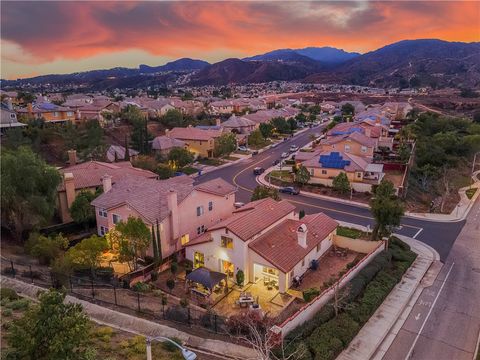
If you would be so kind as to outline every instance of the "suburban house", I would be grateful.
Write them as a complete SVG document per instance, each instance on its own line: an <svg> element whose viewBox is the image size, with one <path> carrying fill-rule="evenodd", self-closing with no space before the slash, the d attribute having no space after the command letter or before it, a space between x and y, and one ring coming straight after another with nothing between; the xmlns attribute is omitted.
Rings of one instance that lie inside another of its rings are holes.
<svg viewBox="0 0 480 360"><path fill-rule="evenodd" d="M273 282L281 293L285 293L292 284L294 278L301 275L330 248L338 223L322 213L308 215L299 220L293 205L287 201L283 200L278 202L270 198L267 198L249 203L234 211L233 215L225 220L210 227L206 233L184 245L186 249L186 258L193 262L194 268L205 267L213 271L218 271L226 274L231 280L240 269L245 274L245 283L261 281L265 284Z"/></svg>
<svg viewBox="0 0 480 360"><path fill-rule="evenodd" d="M124 146L116 145L112 145L107 149L106 156L107 160L110 162L116 162L120 161L125 160L126 152L126 150ZM138 151L131 148L128 148L129 152L128 152L130 159L129 161L133 160L139 155Z"/></svg>
<svg viewBox="0 0 480 360"><path fill-rule="evenodd" d="M261 110L254 113L243 115L242 118L245 118L254 122L258 125L262 123L267 123L272 119L276 117L282 117L286 119L292 118L296 116L300 111L295 108L280 108L282 109L277 109Z"/></svg>
<svg viewBox="0 0 480 360"><path fill-rule="evenodd" d="M187 145L184 141L166 136L159 136L155 137L152 143L152 148L156 153L164 156L168 156L168 155L173 148L182 148L187 149Z"/></svg>
<svg viewBox="0 0 480 360"><path fill-rule="evenodd" d="M327 136L334 136L350 134L355 132L359 132L371 138L375 138L388 137L389 130L387 126L380 124L382 123L372 121L369 119L361 121L353 122L348 122L340 123L336 125L331 129L327 132Z"/></svg>
<svg viewBox="0 0 480 360"><path fill-rule="evenodd" d="M195 128L190 125L186 128L176 127L170 130L166 130L165 135L167 137L183 141L186 145L187 149L199 157L214 157L215 139L221 136L222 132L221 130L206 130Z"/></svg>
<svg viewBox="0 0 480 360"><path fill-rule="evenodd" d="M309 182L331 186L335 177L342 172L346 174L352 188L357 191L362 192L372 192L372 185L378 185L385 175L383 171L383 164L374 164L371 158L354 155L343 151L333 151L329 150L314 153L311 158L302 162L302 165L306 167L309 172L311 177Z"/></svg>
<svg viewBox="0 0 480 360"><path fill-rule="evenodd" d="M33 106L31 103L27 105L27 108L23 108L18 110L18 114L22 115L29 119L38 119L43 118L47 122L65 122L69 121L74 122L76 117L75 112L72 108L53 104L53 103L44 102L42 103L37 103Z"/></svg>
<svg viewBox="0 0 480 360"><path fill-rule="evenodd" d="M27 125L18 121L17 116L14 110L13 109L12 104L10 100L9 99L7 104L3 103L1 103L0 108L0 130L3 131L6 129L17 127L24 127Z"/></svg>
<svg viewBox="0 0 480 360"><path fill-rule="evenodd" d="M162 253L164 259L182 250L182 246L200 236L209 228L231 216L234 209L236 187L219 178L193 186L193 179L187 176L180 176L165 180L159 180L137 177L125 176L119 181L112 185L110 176L108 176L103 178L104 192L91 203L95 208L98 235L103 235L115 227L117 223L130 217L140 218L149 227L156 226L157 220L159 225ZM153 255L153 249L148 249L147 255Z"/></svg>
<svg viewBox="0 0 480 360"><path fill-rule="evenodd" d="M341 151L358 156L367 157L373 158L374 152L377 149L378 139L371 138L367 136L360 132L353 132L353 133L329 137L320 141L320 147L322 151Z"/></svg>
<svg viewBox="0 0 480 360"><path fill-rule="evenodd" d="M248 118L237 116L234 113L230 118L221 124L225 132L231 132L237 134L249 134L257 128L258 124L253 121L248 119Z"/></svg>
<svg viewBox="0 0 480 360"><path fill-rule="evenodd" d="M82 163L76 164L76 152L71 150L69 153L70 162L72 165L59 170L62 175L62 181L57 190L58 196L58 202L59 214L63 223L72 221L69 210L78 193L82 191L89 191L94 192L101 188L103 183L102 178L106 175L111 177L111 181L114 183L126 176L134 176L144 178L156 179L158 175L149 171L133 167L130 162L126 161L114 163L107 163L96 161L89 161Z"/></svg>

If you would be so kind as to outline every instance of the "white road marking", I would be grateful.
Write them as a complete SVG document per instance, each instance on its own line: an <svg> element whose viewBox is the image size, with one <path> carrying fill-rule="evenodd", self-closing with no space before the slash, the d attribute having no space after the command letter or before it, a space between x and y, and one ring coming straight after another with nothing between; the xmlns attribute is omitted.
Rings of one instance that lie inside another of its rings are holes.
<svg viewBox="0 0 480 360"><path fill-rule="evenodd" d="M421 313L419 313L415 316L415 320L419 321L418 320L420 319L421 315Z"/></svg>
<svg viewBox="0 0 480 360"><path fill-rule="evenodd" d="M423 230L423 228L420 228L417 233L412 237L415 239L416 239L416 238Z"/></svg>
<svg viewBox="0 0 480 360"><path fill-rule="evenodd" d="M412 345L406 357L405 356L405 360L408 360L411 356L414 348L429 318L442 291L451 272L455 263L453 262L444 280L443 281L441 286L428 313Z"/></svg>

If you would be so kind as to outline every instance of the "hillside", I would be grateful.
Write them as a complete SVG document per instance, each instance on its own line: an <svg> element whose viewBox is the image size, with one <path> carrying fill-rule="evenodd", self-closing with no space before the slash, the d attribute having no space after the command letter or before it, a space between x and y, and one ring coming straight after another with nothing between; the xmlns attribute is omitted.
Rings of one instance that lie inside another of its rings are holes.
<svg viewBox="0 0 480 360"><path fill-rule="evenodd" d="M438 40L405 40L384 47L360 56L346 62L332 71L323 71L307 77L304 81L318 83L334 83L355 84L368 86L387 87L409 86L410 80L415 77L414 86L453 87L480 87L480 43L469 43L449 42Z"/></svg>

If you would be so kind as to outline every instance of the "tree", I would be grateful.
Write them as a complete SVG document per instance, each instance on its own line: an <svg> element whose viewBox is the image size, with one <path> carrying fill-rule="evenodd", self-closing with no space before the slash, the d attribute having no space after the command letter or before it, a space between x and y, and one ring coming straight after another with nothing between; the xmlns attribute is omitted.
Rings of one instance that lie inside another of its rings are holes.
<svg viewBox="0 0 480 360"><path fill-rule="evenodd" d="M240 269L239 269L236 274L236 281L238 286L243 286L245 278L245 276L244 272Z"/></svg>
<svg viewBox="0 0 480 360"><path fill-rule="evenodd" d="M258 200L270 197L275 200L280 200L280 197L277 189L268 187L260 185L255 188L251 198L251 202L252 201Z"/></svg>
<svg viewBox="0 0 480 360"><path fill-rule="evenodd" d="M75 222L79 224L83 224L87 229L89 225L94 224L95 218L95 210L91 203L96 197L94 193L90 191L81 191L76 197L70 208L70 214L72 218Z"/></svg>
<svg viewBox="0 0 480 360"><path fill-rule="evenodd" d="M19 359L58 360L64 359L69 360L91 360L95 359L95 353L90 344L91 323L83 311L81 304L64 303L66 293L53 290L49 291L41 293L39 297L40 303L31 305L22 317L12 322L7 337L9 347L8 358Z"/></svg>
<svg viewBox="0 0 480 360"><path fill-rule="evenodd" d="M421 187L423 191L427 191L429 187L430 183L430 180L437 176L438 172L437 168L436 168L430 164L426 164L423 166L415 169L414 173L415 177L417 177L420 182Z"/></svg>
<svg viewBox="0 0 480 360"><path fill-rule="evenodd" d="M305 166L301 165L300 165L297 170L295 177L296 182L302 184L300 185L304 185L309 182L311 176L308 170Z"/></svg>
<svg viewBox="0 0 480 360"><path fill-rule="evenodd" d="M480 125L480 110L478 110L474 112L473 116L473 120L475 123L479 123Z"/></svg>
<svg viewBox="0 0 480 360"><path fill-rule="evenodd" d="M130 268L133 270L137 268L137 262L138 256L146 251L151 242L151 236L149 228L146 226L140 218L129 217L126 222L121 222L116 225L116 229L119 233L119 245L120 261L129 263Z"/></svg>
<svg viewBox="0 0 480 360"><path fill-rule="evenodd" d="M154 265L157 266L158 266L159 262L158 243L157 241L154 227L152 225L151 232L152 241L154 260Z"/></svg>
<svg viewBox="0 0 480 360"><path fill-rule="evenodd" d="M251 146L258 147L262 146L265 142L264 138L262 135L261 131L258 129L256 130L254 130L248 137L248 144Z"/></svg>
<svg viewBox="0 0 480 360"><path fill-rule="evenodd" d="M181 111L174 109L172 109L167 111L163 117L161 118L161 122L164 126L168 128L181 127L186 127L187 123Z"/></svg>
<svg viewBox="0 0 480 360"><path fill-rule="evenodd" d="M194 159L194 154L188 150L183 148L178 147L174 147L176 148L171 149L168 155L168 160L172 162L177 166L174 167L183 167L192 163L193 163Z"/></svg>
<svg viewBox="0 0 480 360"><path fill-rule="evenodd" d="M25 247L26 251L31 255L37 258L42 265L50 265L56 258L60 257L67 248L69 243L68 239L65 238L60 234L53 236L45 236L35 232L32 232L30 235Z"/></svg>
<svg viewBox="0 0 480 360"><path fill-rule="evenodd" d="M404 208L399 199L395 194L395 189L393 183L387 180L383 179L376 189L374 191L374 195L370 201L370 206L372 214L376 222L375 226L372 232L372 239L375 240L389 234L391 227L400 225L400 220L404 213Z"/></svg>
<svg viewBox="0 0 480 360"><path fill-rule="evenodd" d="M231 133L224 133L219 137L215 140L215 144L214 153L216 157L222 156L224 155L228 155L236 149L237 145L235 134Z"/></svg>
<svg viewBox="0 0 480 360"><path fill-rule="evenodd" d="M273 125L269 123L262 123L259 125L259 129L262 135L265 139L271 137L273 133ZM480 120L479 121L480 123Z"/></svg>
<svg viewBox="0 0 480 360"><path fill-rule="evenodd" d="M87 159L102 159L105 155L106 149L106 145L103 139L104 131L97 120L90 120L84 125L84 129L80 129L80 133L78 130L76 136L80 136L78 147L80 151L80 157Z"/></svg>
<svg viewBox="0 0 480 360"><path fill-rule="evenodd" d="M150 148L149 141L153 140L153 136L148 130L147 124L147 120L142 118L143 119L134 121L132 124L133 127L130 139L131 139L131 144L134 149L138 151L142 154L147 154L150 152Z"/></svg>
<svg viewBox="0 0 480 360"><path fill-rule="evenodd" d="M341 110L343 116L346 117L353 117L353 116L355 113L355 108L352 104L348 103L346 103L342 105Z"/></svg>
<svg viewBox="0 0 480 360"><path fill-rule="evenodd" d="M306 115L302 112L298 114L297 114L295 118L298 122L304 123L308 120L307 119Z"/></svg>
<svg viewBox="0 0 480 360"><path fill-rule="evenodd" d="M417 88L421 86L421 81L419 77L415 75L411 78L410 77L409 84L410 88Z"/></svg>
<svg viewBox="0 0 480 360"><path fill-rule="evenodd" d="M161 238L159 223L158 219L157 218L156 225L156 232L157 234L156 238L158 251L159 259L158 264L161 265L163 261L162 251Z"/></svg>
<svg viewBox="0 0 480 360"><path fill-rule="evenodd" d="M298 126L296 120L292 118L291 118L287 120L287 122L289 126L290 130L290 133L297 129Z"/></svg>
<svg viewBox="0 0 480 360"><path fill-rule="evenodd" d="M141 111L137 106L133 105L127 105L120 113L120 118L128 123L128 124L133 125L136 123L142 122L145 118Z"/></svg>
<svg viewBox="0 0 480 360"><path fill-rule="evenodd" d="M351 188L350 183L347 176L344 172L340 172L333 180L332 183L333 189L339 193L344 195L350 192Z"/></svg>
<svg viewBox="0 0 480 360"><path fill-rule="evenodd" d="M90 269L93 277L95 273L95 269L100 266L99 265L102 257L102 253L109 248L108 240L104 237L100 237L96 235L92 235L91 237L84 239L76 245L72 247L67 251L66 256L70 258L71 262L77 267L81 269Z"/></svg>
<svg viewBox="0 0 480 360"><path fill-rule="evenodd" d="M3 150L0 157L1 165L1 210L2 226L10 230L17 240L20 240L24 231L46 222L53 216L58 185L60 184L61 178L59 173L55 168L48 165L30 149L25 147L21 147L16 150Z"/></svg>
<svg viewBox="0 0 480 360"><path fill-rule="evenodd" d="M21 101L26 104L31 103L35 101L35 97L32 93L28 92L19 91L17 94L17 98Z"/></svg>
<svg viewBox="0 0 480 360"><path fill-rule="evenodd" d="M278 132L284 134L290 134L291 132L291 128L289 124L287 122L284 117L274 117L276 118L272 118L270 122L276 130Z"/></svg>
<svg viewBox="0 0 480 360"><path fill-rule="evenodd" d="M403 143L399 145L399 147L397 152L402 163L407 163L410 157L411 152L409 147L407 144Z"/></svg>

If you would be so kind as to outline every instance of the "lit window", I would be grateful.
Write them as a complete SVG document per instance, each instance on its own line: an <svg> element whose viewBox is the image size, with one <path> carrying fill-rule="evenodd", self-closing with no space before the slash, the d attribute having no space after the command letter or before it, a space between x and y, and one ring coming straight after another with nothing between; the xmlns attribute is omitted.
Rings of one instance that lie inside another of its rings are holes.
<svg viewBox="0 0 480 360"><path fill-rule="evenodd" d="M58 117L59 115L59 113L58 112L54 112L53 116L54 114L54 117Z"/></svg>
<svg viewBox="0 0 480 360"><path fill-rule="evenodd" d="M114 224L116 224L120 222L121 221L121 217L119 215L115 214L112 215L112 220Z"/></svg>
<svg viewBox="0 0 480 360"><path fill-rule="evenodd" d="M100 235L103 236L108 233L108 227L102 226L100 226Z"/></svg>
<svg viewBox="0 0 480 360"><path fill-rule="evenodd" d="M211 200L208 204L208 210L211 211L213 210L213 203Z"/></svg>
<svg viewBox="0 0 480 360"><path fill-rule="evenodd" d="M183 235L182 234L181 241L181 245L186 245L189 241L189 235L188 233Z"/></svg>
<svg viewBox="0 0 480 360"><path fill-rule="evenodd" d="M99 209L99 212L98 212L101 217L105 217L105 219L108 215L106 210L104 209Z"/></svg>
<svg viewBox="0 0 480 360"><path fill-rule="evenodd" d="M67 111L67 116L73 116L73 112L69 111L68 113Z"/></svg>
<svg viewBox="0 0 480 360"><path fill-rule="evenodd" d="M361 148L361 152L365 153L366 151L367 153L367 147L366 146L362 146Z"/></svg>
<svg viewBox="0 0 480 360"><path fill-rule="evenodd" d="M203 206L198 206L197 209L197 216L200 216L204 214L204 210Z"/></svg>
<svg viewBox="0 0 480 360"><path fill-rule="evenodd" d="M346 152L350 151L350 145L345 145L345 150Z"/></svg>
<svg viewBox="0 0 480 360"><path fill-rule="evenodd" d="M233 249L233 239L225 236L221 236L221 247L229 249Z"/></svg>

